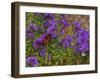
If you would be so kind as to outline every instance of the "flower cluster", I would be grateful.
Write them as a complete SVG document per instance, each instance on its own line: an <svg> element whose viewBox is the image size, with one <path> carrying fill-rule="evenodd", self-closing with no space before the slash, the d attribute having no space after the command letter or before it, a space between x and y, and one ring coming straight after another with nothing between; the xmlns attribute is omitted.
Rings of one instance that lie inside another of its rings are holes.
<svg viewBox="0 0 100 80"><path fill-rule="evenodd" d="M60 42L63 47L66 48L70 47L71 49L71 43L73 39L72 36L68 35L63 39L60 41L62 42Z"/></svg>
<svg viewBox="0 0 100 80"><path fill-rule="evenodd" d="M79 31L79 33L77 33L76 39L77 37L76 47L76 51L80 53L84 52L82 53L84 53L88 51L89 49L89 35L87 34L90 34L86 31L83 30Z"/></svg>
<svg viewBox="0 0 100 80"><path fill-rule="evenodd" d="M38 61L36 57L32 56L30 58L29 56L26 60L27 64L32 65L30 66L34 67L38 65Z"/></svg>
<svg viewBox="0 0 100 80"><path fill-rule="evenodd" d="M80 25L80 23L76 22L74 22L75 26L76 26L74 38L76 38L76 42L74 46L75 51L78 53L87 53L85 52L89 51L89 32L87 30L83 29L82 28ZM77 31L76 32L76 30L77 30Z"/></svg>
<svg viewBox="0 0 100 80"><path fill-rule="evenodd" d="M27 55L26 58L26 64L29 66L33 66L33 67L37 66L50 65L61 65L66 64L62 61L67 59L64 57L68 55L67 53L74 54L81 54L89 52L89 31L81 26L81 23L78 21L73 20L72 22L71 22L64 17L64 15L60 14L56 15L56 14L47 13L43 14L44 13L37 13L39 14L34 14L36 15L32 18L31 22L28 23L26 28L26 45L27 43L26 50ZM33 13L30 14L33 16ZM68 62L65 63L68 64ZM28 22L28 20L26 21ZM57 61L58 59L58 63ZM29 19L30 21L30 18Z"/></svg>

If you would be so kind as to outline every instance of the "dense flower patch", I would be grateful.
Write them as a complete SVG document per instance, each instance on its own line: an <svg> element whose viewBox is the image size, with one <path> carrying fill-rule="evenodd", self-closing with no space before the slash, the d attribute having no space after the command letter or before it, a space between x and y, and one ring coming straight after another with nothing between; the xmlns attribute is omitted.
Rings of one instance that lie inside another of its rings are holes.
<svg viewBox="0 0 100 80"><path fill-rule="evenodd" d="M89 16L87 15L76 15L62 14L44 13L35 13L27 12L26 15L26 66L28 67L45 66L49 66L66 65L70 65L85 64L89 64Z"/></svg>

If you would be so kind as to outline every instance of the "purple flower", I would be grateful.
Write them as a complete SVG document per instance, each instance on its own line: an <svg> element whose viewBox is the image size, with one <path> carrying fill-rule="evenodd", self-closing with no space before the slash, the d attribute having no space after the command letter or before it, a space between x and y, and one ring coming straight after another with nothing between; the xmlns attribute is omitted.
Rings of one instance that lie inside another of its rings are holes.
<svg viewBox="0 0 100 80"><path fill-rule="evenodd" d="M89 52L89 43L85 42L87 43L81 43L83 44L77 43L76 46L75 51L82 54L83 53L87 52L88 50Z"/></svg>
<svg viewBox="0 0 100 80"><path fill-rule="evenodd" d="M50 26L57 26L57 20L54 19L49 21L50 22Z"/></svg>
<svg viewBox="0 0 100 80"><path fill-rule="evenodd" d="M71 47L71 43L73 39L72 36L68 35L69 36L65 36L67 37L63 39L60 41L60 43L64 48Z"/></svg>
<svg viewBox="0 0 100 80"><path fill-rule="evenodd" d="M49 35L53 38L56 38L58 36L57 33L57 26L56 28L57 22L54 20L50 20L44 24L46 25L44 26L48 26L47 27L45 34Z"/></svg>
<svg viewBox="0 0 100 80"><path fill-rule="evenodd" d="M57 25L57 21L54 19L46 21L43 25L44 27L51 26L56 26Z"/></svg>
<svg viewBox="0 0 100 80"><path fill-rule="evenodd" d="M49 29L48 27L47 32L57 31L55 30L58 29L54 26L49 26Z"/></svg>
<svg viewBox="0 0 100 80"><path fill-rule="evenodd" d="M69 22L68 24L67 20L63 19L62 19L61 23L62 21L63 26L69 26Z"/></svg>
<svg viewBox="0 0 100 80"><path fill-rule="evenodd" d="M57 38L58 34L57 33L57 28L54 26L52 26L48 28L46 33L51 35L52 38Z"/></svg>
<svg viewBox="0 0 100 80"><path fill-rule="evenodd" d="M26 33L26 36L29 38L34 38L34 35L31 33Z"/></svg>
<svg viewBox="0 0 100 80"><path fill-rule="evenodd" d="M45 21L47 22L44 22L43 26L46 27L50 26L50 22L49 21Z"/></svg>
<svg viewBox="0 0 100 80"><path fill-rule="evenodd" d="M50 13L45 13L44 15L44 19L54 19L54 15Z"/></svg>
<svg viewBox="0 0 100 80"><path fill-rule="evenodd" d="M75 33L74 38L76 38L76 42L74 46L75 51L82 54L83 53L87 52L88 50L89 52L89 32L83 29L80 29L79 31Z"/></svg>
<svg viewBox="0 0 100 80"><path fill-rule="evenodd" d="M81 41L83 42L81 43L86 42L89 40L89 32L83 29L79 30L81 31L76 32L74 36L77 40L77 41Z"/></svg>
<svg viewBox="0 0 100 80"><path fill-rule="evenodd" d="M84 37L79 37L77 40L77 42L81 44L82 43L88 42L88 40Z"/></svg>
<svg viewBox="0 0 100 80"><path fill-rule="evenodd" d="M65 33L64 28L61 28L60 33L63 34Z"/></svg>
<svg viewBox="0 0 100 80"><path fill-rule="evenodd" d="M77 32L81 30L81 25L78 21L74 21L73 24L74 26L75 24L74 32Z"/></svg>
<svg viewBox="0 0 100 80"><path fill-rule="evenodd" d="M52 32L51 37L54 39L58 37L58 34L57 33L53 33Z"/></svg>
<svg viewBox="0 0 100 80"><path fill-rule="evenodd" d="M41 57L45 57L46 55L46 49L43 49L42 51L41 49L39 53Z"/></svg>
<svg viewBox="0 0 100 80"><path fill-rule="evenodd" d="M33 67L39 66L38 65L39 63L37 57L33 56L29 57L27 57L26 62L27 64L32 66Z"/></svg>
<svg viewBox="0 0 100 80"><path fill-rule="evenodd" d="M57 23L55 20L50 20L52 21L49 21L50 26L49 24L47 31L53 31L57 30L57 25L56 27Z"/></svg>
<svg viewBox="0 0 100 80"><path fill-rule="evenodd" d="M80 28L81 25L80 24L78 21L74 21L73 24L78 28Z"/></svg>
<svg viewBox="0 0 100 80"><path fill-rule="evenodd" d="M80 47L80 51L83 52L87 52L89 49L89 43L83 43Z"/></svg>
<svg viewBox="0 0 100 80"><path fill-rule="evenodd" d="M29 38L34 38L34 35L29 28L26 28L26 37Z"/></svg>
<svg viewBox="0 0 100 80"><path fill-rule="evenodd" d="M79 35L85 38L89 39L89 32L83 29L81 29L79 33L81 34Z"/></svg>
<svg viewBox="0 0 100 80"><path fill-rule="evenodd" d="M64 41L62 43L63 47L67 48L68 47L70 46L69 42L65 39L61 40Z"/></svg>
<svg viewBox="0 0 100 80"><path fill-rule="evenodd" d="M43 34L33 42L33 47L36 48L42 48L44 39L49 35L47 34Z"/></svg>
<svg viewBox="0 0 100 80"><path fill-rule="evenodd" d="M43 39L39 38L35 40L32 45L33 45L34 48L41 48L42 46L42 40Z"/></svg>
<svg viewBox="0 0 100 80"><path fill-rule="evenodd" d="M33 23L30 23L29 26L31 30L36 31L40 28L39 27L34 25Z"/></svg>
<svg viewBox="0 0 100 80"><path fill-rule="evenodd" d="M66 21L68 20L62 19L62 22L60 22L64 25L63 26L60 30L60 33L63 34L64 34L64 30L66 27L70 27L70 24Z"/></svg>
<svg viewBox="0 0 100 80"><path fill-rule="evenodd" d="M66 39L70 44L73 39L72 36L68 35L67 35L65 39Z"/></svg>
<svg viewBox="0 0 100 80"><path fill-rule="evenodd" d="M42 34L40 37L41 40L43 41L45 38L46 36L47 38L47 34Z"/></svg>

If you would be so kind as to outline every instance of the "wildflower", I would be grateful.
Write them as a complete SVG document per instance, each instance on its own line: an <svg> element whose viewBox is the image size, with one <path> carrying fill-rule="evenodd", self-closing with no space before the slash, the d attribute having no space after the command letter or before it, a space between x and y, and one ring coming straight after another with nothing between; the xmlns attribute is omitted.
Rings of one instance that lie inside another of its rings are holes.
<svg viewBox="0 0 100 80"><path fill-rule="evenodd" d="M68 35L69 36L65 36L67 37L63 39L60 41L60 43L64 48L71 47L71 43L73 39L72 36Z"/></svg>
<svg viewBox="0 0 100 80"><path fill-rule="evenodd" d="M42 51L41 49L39 53L41 57L45 57L46 55L46 49L43 49Z"/></svg>
<svg viewBox="0 0 100 80"><path fill-rule="evenodd" d="M44 15L44 19L54 19L54 15L49 13L45 13Z"/></svg>
<svg viewBox="0 0 100 80"><path fill-rule="evenodd" d="M31 30L36 31L40 28L39 27L34 25L33 23L30 23L29 26Z"/></svg>
<svg viewBox="0 0 100 80"><path fill-rule="evenodd" d="M51 35L52 38L57 38L58 34L57 36L57 28L54 26L52 26L47 29L47 34Z"/></svg>
<svg viewBox="0 0 100 80"><path fill-rule="evenodd" d="M68 20L62 19L62 21L61 21L64 27L67 26L68 28L69 24L67 21Z"/></svg>
<svg viewBox="0 0 100 80"><path fill-rule="evenodd" d="M80 28L81 25L80 24L78 21L74 21L73 24L78 28Z"/></svg>
<svg viewBox="0 0 100 80"><path fill-rule="evenodd" d="M83 29L79 29L81 30L75 33L77 34L73 35L76 36L73 38L76 38L76 42L74 48L76 52L80 53L84 53L88 51L89 51L89 32Z"/></svg>
<svg viewBox="0 0 100 80"><path fill-rule="evenodd" d="M29 57L27 57L26 62L27 64L32 66L33 67L38 66L39 63L37 57L33 56Z"/></svg>
<svg viewBox="0 0 100 80"><path fill-rule="evenodd" d="M44 22L43 26L46 27L50 26L50 22L49 21L45 21L47 22Z"/></svg>
<svg viewBox="0 0 100 80"><path fill-rule="evenodd" d="M34 48L41 48L42 46L42 40L43 39L39 38L35 40L32 45L33 45Z"/></svg>
<svg viewBox="0 0 100 80"><path fill-rule="evenodd" d="M26 33L26 36L29 38L34 38L34 34L30 33Z"/></svg>

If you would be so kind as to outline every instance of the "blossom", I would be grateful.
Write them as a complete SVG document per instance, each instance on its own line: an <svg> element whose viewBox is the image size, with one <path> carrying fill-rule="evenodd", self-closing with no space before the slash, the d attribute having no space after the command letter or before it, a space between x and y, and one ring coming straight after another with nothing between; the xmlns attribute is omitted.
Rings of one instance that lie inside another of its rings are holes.
<svg viewBox="0 0 100 80"><path fill-rule="evenodd" d="M89 39L89 32L83 29L82 29L79 31L75 33L77 34L73 35L76 37L77 41L83 41L80 43L87 42Z"/></svg>
<svg viewBox="0 0 100 80"><path fill-rule="evenodd" d="M39 28L39 26L36 26L32 23L30 23L29 26L30 29L34 31L37 31Z"/></svg>
<svg viewBox="0 0 100 80"><path fill-rule="evenodd" d="M43 26L46 27L50 26L50 22L48 21L47 21L43 23Z"/></svg>
<svg viewBox="0 0 100 80"><path fill-rule="evenodd" d="M44 19L54 19L54 15L50 13L45 13L44 15Z"/></svg>
<svg viewBox="0 0 100 80"><path fill-rule="evenodd" d="M80 28L81 25L80 24L78 21L74 21L73 24L78 28Z"/></svg>
<svg viewBox="0 0 100 80"><path fill-rule="evenodd" d="M81 26L80 22L76 21L75 21L71 24L75 25L74 32L77 32L81 30L82 29Z"/></svg>
<svg viewBox="0 0 100 80"><path fill-rule="evenodd" d="M48 35L46 34L41 34L40 38L43 42L44 38Z"/></svg>
<svg viewBox="0 0 100 80"><path fill-rule="evenodd" d="M54 26L52 26L48 28L46 33L50 35L51 35L52 38L57 38L58 34L57 33L57 28Z"/></svg>
<svg viewBox="0 0 100 80"><path fill-rule="evenodd" d="M89 49L89 32L83 29L79 30L81 31L76 32L76 34L74 35L76 39L76 42L74 46L75 51L79 53L84 53L88 51Z"/></svg>
<svg viewBox="0 0 100 80"><path fill-rule="evenodd" d="M62 19L61 23L63 24L62 28L60 29L60 33L63 34L65 33L64 30L66 27L70 27L70 24L66 21L68 20Z"/></svg>
<svg viewBox="0 0 100 80"><path fill-rule="evenodd" d="M37 57L33 56L29 57L28 58L27 56L26 61L27 64L32 66L33 67L38 66L39 63Z"/></svg>
<svg viewBox="0 0 100 80"><path fill-rule="evenodd" d="M29 38L34 38L34 34L30 33L28 33L25 35Z"/></svg>
<svg viewBox="0 0 100 80"><path fill-rule="evenodd" d="M39 38L35 40L32 45L33 45L34 48L41 48L42 46L42 40L43 39Z"/></svg>
<svg viewBox="0 0 100 80"><path fill-rule="evenodd" d="M89 52L89 43L85 42L87 43L83 43L81 44L77 42L75 45L76 45L75 51L82 54L83 53L87 52L88 50Z"/></svg>
<svg viewBox="0 0 100 80"><path fill-rule="evenodd" d="M60 43L64 48L71 47L71 43L73 39L72 36L69 35L68 34L65 38L60 41Z"/></svg>
<svg viewBox="0 0 100 80"><path fill-rule="evenodd" d="M69 26L69 22L68 24L67 20L63 19L62 19L61 23L62 21L63 26Z"/></svg>
<svg viewBox="0 0 100 80"><path fill-rule="evenodd" d="M45 27L56 26L57 25L57 21L54 19L50 20L48 20L43 23L44 28Z"/></svg>
<svg viewBox="0 0 100 80"><path fill-rule="evenodd" d="M64 34L65 33L64 28L61 28L60 31L61 34Z"/></svg>
<svg viewBox="0 0 100 80"><path fill-rule="evenodd" d="M50 22L50 26L57 26L57 20L53 19L48 21Z"/></svg>
<svg viewBox="0 0 100 80"><path fill-rule="evenodd" d="M43 49L42 51L41 49L39 53L41 57L45 57L46 55L46 49Z"/></svg>
<svg viewBox="0 0 100 80"><path fill-rule="evenodd" d="M54 26L49 26L47 30L47 32L57 31L55 30L58 29Z"/></svg>
<svg viewBox="0 0 100 80"><path fill-rule="evenodd" d="M46 31L46 34L51 36L52 38L56 38L57 36L57 32L56 21L54 20L50 20L49 23L49 25Z"/></svg>

